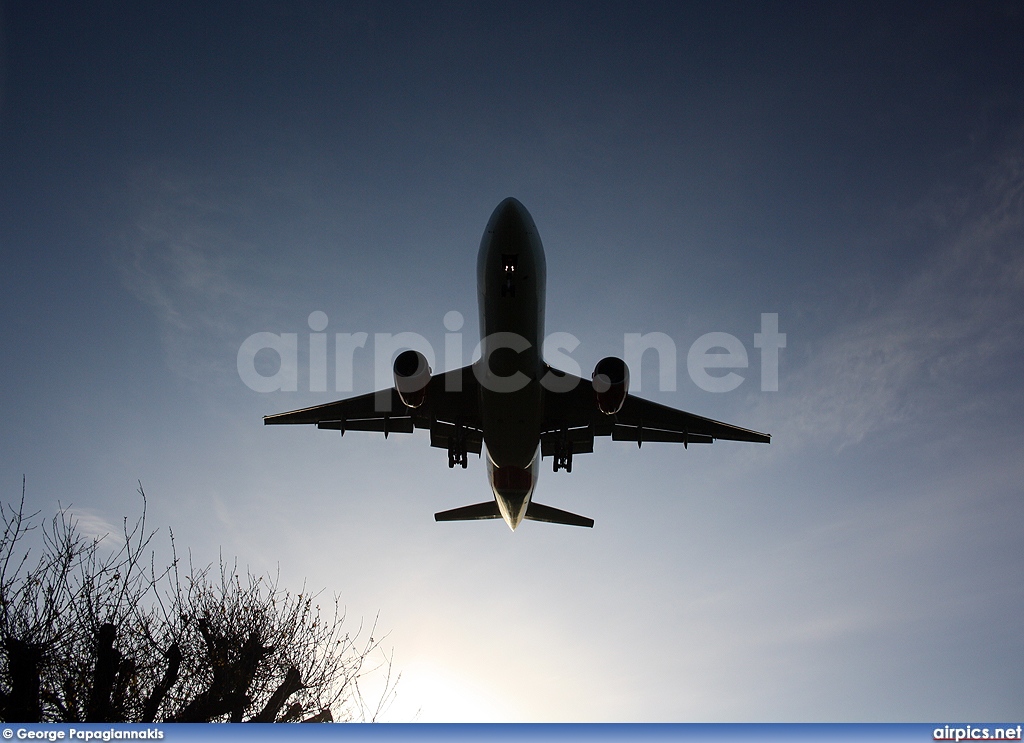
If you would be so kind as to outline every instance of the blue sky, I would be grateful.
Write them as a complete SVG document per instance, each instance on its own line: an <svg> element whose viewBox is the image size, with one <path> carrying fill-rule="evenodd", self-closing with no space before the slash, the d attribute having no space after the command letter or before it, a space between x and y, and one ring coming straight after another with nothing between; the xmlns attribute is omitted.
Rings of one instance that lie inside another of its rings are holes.
<svg viewBox="0 0 1024 743"><path fill-rule="evenodd" d="M0 484L5 501L18 497L24 473L32 509L68 504L96 531L138 511L137 480L147 489L151 516L204 563L229 554L259 572L341 593L351 616L379 617L404 676L393 719L550 721L1011 720L1024 716L1022 417L1024 274L1024 7L1019 4L628 4L173 3L157 9L126 3L12 3L0 15L0 231L3 370ZM372 340L354 358L355 392L373 389L373 334L415 332L442 350L446 312L461 312L466 358L476 343L475 257L485 222L498 201L513 195L531 211L547 250L547 328L581 340L572 357L587 374L601 356L622 354L625 333L665 333L677 345L677 389L661 389L653 354L632 375L645 398L773 434L770 447L725 442L694 448L602 442L568 474L542 471L537 500L596 518L593 531L527 523L513 535L502 523L434 524L432 513L488 497L482 461L453 472L424 436L333 435L308 428L263 428L261 416L343 397L308 389L308 356L298 355L299 391L256 393L240 381L237 350L253 332L296 333L305 349L310 312L326 312L328 335L367 332ZM709 331L734 334L751 358L734 392L706 393L687 376L688 348ZM755 339L763 313L777 313L787 344L780 354L779 391L762 391Z"/></svg>

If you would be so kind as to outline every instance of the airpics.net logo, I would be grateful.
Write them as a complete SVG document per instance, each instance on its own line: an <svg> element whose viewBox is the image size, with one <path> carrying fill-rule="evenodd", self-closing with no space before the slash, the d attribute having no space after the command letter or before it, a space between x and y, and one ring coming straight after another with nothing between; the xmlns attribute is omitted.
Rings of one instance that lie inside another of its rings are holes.
<svg viewBox="0 0 1024 743"><path fill-rule="evenodd" d="M353 393L357 356L366 357L370 335L366 332L325 333L329 322L327 314L317 309L308 316L309 334L300 345L300 333L256 332L243 341L237 353L237 367L240 379L251 390L262 393L299 391L300 385L311 392L328 392L329 358L333 354L334 392ZM444 315L443 363L438 367L438 355L427 337L414 332L373 333L372 352L375 388L392 387L394 358L404 350L421 352L430 368L437 371L456 369L487 355L485 367L493 372L478 375L480 383L501 392L512 391L529 381L518 372L503 374L494 370L494 361L501 353L522 353L532 345L526 338L513 333L498 333L477 342L471 355L465 356L464 316L454 309ZM751 362L746 343L727 332L708 332L691 342L684 361L689 379L704 392L719 393L731 392L746 382ZM661 332L623 334L622 357L632 376L630 392L641 392L641 372L645 363L656 363L659 392L677 391L679 351L673 337ZM779 351L786 347L786 334L779 332L778 313L761 313L760 331L753 333L753 347L759 357L761 391L771 392L779 390ZM582 378L588 378L572 355L582 342L570 332L552 332L543 340L542 359L554 368ZM551 373L540 383L558 392L558 376ZM308 363L308 369L300 369L300 359Z"/></svg>
<svg viewBox="0 0 1024 743"><path fill-rule="evenodd" d="M955 726L947 725L935 728L933 732L933 741L951 741L955 743L962 741L989 741L1010 740L1021 741L1022 727L1019 723L1017 726L985 727L967 725L963 726Z"/></svg>

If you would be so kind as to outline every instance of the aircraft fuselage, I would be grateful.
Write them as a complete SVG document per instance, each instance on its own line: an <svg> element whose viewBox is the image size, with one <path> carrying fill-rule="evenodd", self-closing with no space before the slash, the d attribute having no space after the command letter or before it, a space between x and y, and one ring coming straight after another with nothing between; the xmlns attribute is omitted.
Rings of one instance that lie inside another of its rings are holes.
<svg viewBox="0 0 1024 743"><path fill-rule="evenodd" d="M524 516L537 481L540 462L539 442L543 418L543 391L539 383L546 368L541 356L544 322L546 266L542 243L531 216L519 201L507 197L493 212L482 239L477 264L477 276L482 356L477 363L476 374L481 383L481 411L489 481L503 519L514 529Z"/></svg>

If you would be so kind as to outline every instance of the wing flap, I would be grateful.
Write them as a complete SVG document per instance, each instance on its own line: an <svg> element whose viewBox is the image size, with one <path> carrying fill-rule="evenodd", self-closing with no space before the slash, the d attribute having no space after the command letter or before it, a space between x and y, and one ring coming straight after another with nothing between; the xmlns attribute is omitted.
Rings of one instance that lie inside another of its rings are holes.
<svg viewBox="0 0 1024 743"><path fill-rule="evenodd" d="M415 428L413 419L408 416L389 416L381 418L349 420L321 421L316 424L318 429L333 430L340 430L343 434L348 431L361 431L391 433L413 433Z"/></svg>
<svg viewBox="0 0 1024 743"><path fill-rule="evenodd" d="M642 426L630 426L617 424L612 428L612 441L627 441L640 443L651 442L683 443L685 447L690 443L700 443L709 444L715 441L714 437L703 434L655 429Z"/></svg>

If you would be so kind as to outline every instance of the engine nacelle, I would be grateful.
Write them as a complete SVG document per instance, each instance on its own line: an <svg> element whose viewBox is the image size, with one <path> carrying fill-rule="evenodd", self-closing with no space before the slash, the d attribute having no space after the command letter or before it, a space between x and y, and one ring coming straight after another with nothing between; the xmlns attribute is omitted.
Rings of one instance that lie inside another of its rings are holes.
<svg viewBox="0 0 1024 743"><path fill-rule="evenodd" d="M629 379L628 367L622 359L615 357L606 357L596 364L592 377L592 382L596 395L598 409L606 415L613 415L620 410L628 393Z"/></svg>
<svg viewBox="0 0 1024 743"><path fill-rule="evenodd" d="M406 350L397 356L394 362L393 371L396 389L403 403L410 408L417 408L421 406L425 399L427 387L431 377L431 370L424 355L416 350Z"/></svg>

